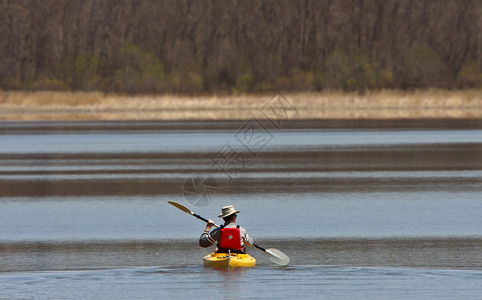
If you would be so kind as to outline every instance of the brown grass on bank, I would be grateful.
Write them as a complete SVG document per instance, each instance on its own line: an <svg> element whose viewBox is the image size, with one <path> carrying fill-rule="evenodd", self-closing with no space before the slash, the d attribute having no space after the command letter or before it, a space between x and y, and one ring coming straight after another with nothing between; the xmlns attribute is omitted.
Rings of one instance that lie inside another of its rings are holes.
<svg viewBox="0 0 482 300"><path fill-rule="evenodd" d="M248 119L262 116L261 108L278 94L268 95L195 96L159 95L132 96L126 95L105 94L98 92L0 92L0 120L140 120L209 119L213 120L224 119ZM402 91L386 90L361 94L357 93L333 92L282 94L296 109L296 113L290 114L291 119L388 119L411 118L468 118L473 119L482 118L482 90L449 91L445 90L427 90L406 92Z"/></svg>

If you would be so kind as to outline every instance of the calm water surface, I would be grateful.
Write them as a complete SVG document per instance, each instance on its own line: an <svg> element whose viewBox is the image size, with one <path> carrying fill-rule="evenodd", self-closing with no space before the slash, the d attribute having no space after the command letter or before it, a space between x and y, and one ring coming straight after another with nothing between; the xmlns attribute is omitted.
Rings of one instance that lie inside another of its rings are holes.
<svg viewBox="0 0 482 300"><path fill-rule="evenodd" d="M0 124L0 298L195 298L202 292L215 298L224 298L227 292L240 299L258 298L415 299L479 299L482 289L482 129L475 125L439 129L435 126L415 126L409 122L386 126L381 123L361 126L310 122L286 124L285 128L264 127L265 131L251 133L243 129L246 124L208 122L178 123L135 122L75 123L8 123ZM200 221L167 204L168 200L180 202L205 217L215 219L222 206L232 204L241 211L238 220L262 247L277 248L292 257L289 267L274 266L258 249L248 251L259 261L255 269L217 270L202 267L201 257L211 250L197 247L197 239L205 226Z"/></svg>

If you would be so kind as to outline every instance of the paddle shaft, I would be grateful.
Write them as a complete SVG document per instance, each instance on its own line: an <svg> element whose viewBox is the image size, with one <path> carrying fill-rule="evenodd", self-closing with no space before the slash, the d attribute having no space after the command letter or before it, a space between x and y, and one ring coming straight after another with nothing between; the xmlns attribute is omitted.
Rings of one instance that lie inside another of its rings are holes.
<svg viewBox="0 0 482 300"><path fill-rule="evenodd" d="M268 251L264 248L260 246L258 246L258 245L253 243L253 246L263 251L263 252L267 252Z"/></svg>
<svg viewBox="0 0 482 300"><path fill-rule="evenodd" d="M184 212L189 213L195 217L207 223L209 223L209 220L191 211L186 207L178 203L172 201L168 201L168 203L176 207L181 210L186 211ZM255 244L252 245L265 252L267 252L267 250L266 249ZM212 225L219 228L219 225L215 224Z"/></svg>
<svg viewBox="0 0 482 300"><path fill-rule="evenodd" d="M197 214L193 213L192 214L193 216L207 223L209 223L209 220L204 218L201 216ZM213 225L213 226L218 227L219 227L218 225L214 224Z"/></svg>

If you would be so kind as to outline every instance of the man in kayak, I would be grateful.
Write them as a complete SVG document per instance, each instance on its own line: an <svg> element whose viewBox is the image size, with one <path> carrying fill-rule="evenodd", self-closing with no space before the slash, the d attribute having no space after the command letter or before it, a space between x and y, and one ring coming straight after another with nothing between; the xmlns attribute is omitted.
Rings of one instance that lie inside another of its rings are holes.
<svg viewBox="0 0 482 300"><path fill-rule="evenodd" d="M245 245L251 246L254 242L252 238L249 236L244 228L236 224L237 215L240 211L235 210L233 206L229 205L222 208L222 213L217 217L223 218L224 224L210 232L211 228L214 224L213 220L209 219L208 223L206 226L205 230L200 237L199 244L202 247L210 247L216 240L218 244L216 252L222 253L226 253L229 251L232 253L245 253Z"/></svg>

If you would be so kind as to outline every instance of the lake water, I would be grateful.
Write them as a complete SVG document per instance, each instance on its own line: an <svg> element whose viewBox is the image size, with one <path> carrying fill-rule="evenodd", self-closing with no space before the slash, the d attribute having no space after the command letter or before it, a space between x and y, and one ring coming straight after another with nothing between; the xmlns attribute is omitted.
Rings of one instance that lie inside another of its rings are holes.
<svg viewBox="0 0 482 300"><path fill-rule="evenodd" d="M203 295L218 299L230 295L238 299L263 298L408 299L479 299L482 291L482 125L471 121L319 121L292 121L279 126L255 120L248 122L6 122L0 124L0 298L125 298L195 298ZM202 266L202 256L213 250L198 247L197 240L205 226L202 222L168 204L168 200L178 202L205 217L220 222L217 216L222 206L232 204L241 211L237 219L261 247L279 249L291 257L288 267L275 266L259 249L248 249L258 262L256 268L228 270L209 269Z"/></svg>

